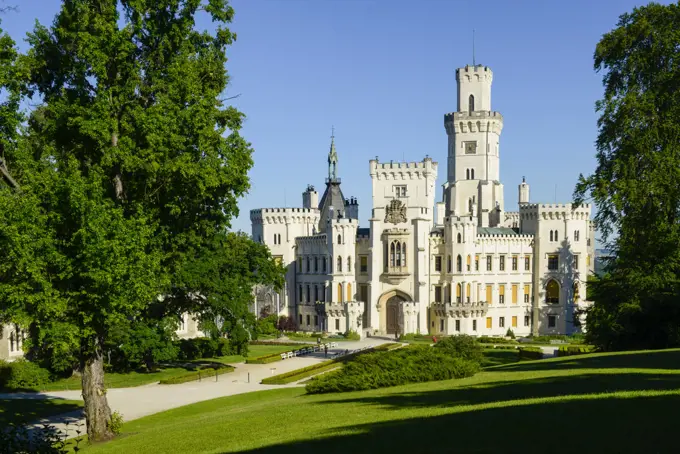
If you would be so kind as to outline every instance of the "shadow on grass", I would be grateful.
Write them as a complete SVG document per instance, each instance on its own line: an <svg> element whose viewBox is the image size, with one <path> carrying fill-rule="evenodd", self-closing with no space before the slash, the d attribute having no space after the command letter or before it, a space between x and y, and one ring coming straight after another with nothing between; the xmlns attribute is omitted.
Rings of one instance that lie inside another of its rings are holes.
<svg viewBox="0 0 680 454"><path fill-rule="evenodd" d="M311 452L336 453L449 453L663 453L677 452L676 415L680 400L679 395L621 398L608 396L595 399L556 401L476 410L439 416L346 426L329 432L325 438L270 446L243 452L262 454L295 454Z"/></svg>
<svg viewBox="0 0 680 454"><path fill-rule="evenodd" d="M532 371L576 369L628 368L651 369L669 369L669 365L674 365L677 370L680 365L680 349L669 350L628 352L617 354L592 354L562 358L519 363L502 367L494 370L499 371Z"/></svg>
<svg viewBox="0 0 680 454"><path fill-rule="evenodd" d="M81 404L75 402L58 399L0 399L0 428L10 423L19 424L34 422L46 417L79 411L83 408Z"/></svg>
<svg viewBox="0 0 680 454"><path fill-rule="evenodd" d="M420 392L378 395L373 395L351 399L331 399L319 402L319 404L350 403L377 405L396 410L404 408L447 407L487 404L497 402L535 398L547 398L568 395L581 395L628 391L670 391L680 389L680 374L644 374L640 373L610 374L589 374L540 378L514 381L501 381L448 389ZM341 394L333 394L332 397L341 397Z"/></svg>

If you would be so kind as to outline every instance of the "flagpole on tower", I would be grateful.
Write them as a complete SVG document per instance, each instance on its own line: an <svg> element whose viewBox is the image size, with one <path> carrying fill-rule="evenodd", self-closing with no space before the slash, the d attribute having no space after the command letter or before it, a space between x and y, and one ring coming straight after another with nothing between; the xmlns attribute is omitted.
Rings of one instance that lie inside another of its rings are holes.
<svg viewBox="0 0 680 454"><path fill-rule="evenodd" d="M476 66L475 53L475 29L473 29L472 45L473 61L473 67Z"/></svg>

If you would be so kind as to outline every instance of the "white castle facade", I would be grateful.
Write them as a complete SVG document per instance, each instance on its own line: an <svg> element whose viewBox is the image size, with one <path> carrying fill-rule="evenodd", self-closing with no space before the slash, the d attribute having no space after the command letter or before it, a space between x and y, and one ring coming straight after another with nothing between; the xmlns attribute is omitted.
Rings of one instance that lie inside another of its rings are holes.
<svg viewBox="0 0 680 454"><path fill-rule="evenodd" d="M580 329L573 313L585 304L586 278L594 266L595 233L589 205L530 203L529 186L524 180L519 186L519 205L517 211L504 211L504 187L500 179L500 139L504 118L491 107L492 70L480 65L457 69L458 110L443 117L448 140L448 161L442 201L435 202L435 185L440 165L428 157L421 162L379 162L377 158L369 161L373 203L369 228L359 228L357 199L345 199L337 173L338 158L333 140L329 156L329 174L321 201L311 185L303 194L302 208L266 208L251 210L252 238L269 246L273 256L287 266L286 286L278 293L266 287L255 288L253 310L295 317L299 330L335 333L356 331L363 335L424 334L460 334L502 336L510 329L517 335L570 334Z"/></svg>

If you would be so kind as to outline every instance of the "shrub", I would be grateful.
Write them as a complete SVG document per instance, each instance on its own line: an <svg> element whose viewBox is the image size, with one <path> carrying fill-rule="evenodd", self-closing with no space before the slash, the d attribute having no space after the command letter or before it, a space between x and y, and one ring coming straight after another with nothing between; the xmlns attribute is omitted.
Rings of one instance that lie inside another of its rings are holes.
<svg viewBox="0 0 680 454"><path fill-rule="evenodd" d="M307 392L311 394L354 391L380 388L405 384L468 377L474 375L479 369L479 363L446 354L444 350L423 346L412 346L391 351L381 352L372 352L364 355L360 355L347 362L343 368L337 372L320 376L310 381L306 386Z"/></svg>
<svg viewBox="0 0 680 454"><path fill-rule="evenodd" d="M13 362L0 362L0 389L15 390L30 389L44 385L50 382L50 372L46 369L42 368L36 364L23 359L19 359Z"/></svg>
<svg viewBox="0 0 680 454"><path fill-rule="evenodd" d="M487 349L508 350L516 350L518 347L515 345L510 345L506 344L504 345L484 344L480 344L480 345L483 349Z"/></svg>
<svg viewBox="0 0 680 454"><path fill-rule="evenodd" d="M124 421L123 417L118 411L114 411L111 415L111 419L108 423L109 429L116 435L120 435L122 432L122 428Z"/></svg>
<svg viewBox="0 0 680 454"><path fill-rule="evenodd" d="M482 346L478 343L474 337L467 335L456 335L438 341L433 347L448 355L461 358L479 363L481 363L483 356L483 351Z"/></svg>
<svg viewBox="0 0 680 454"><path fill-rule="evenodd" d="M256 332L258 336L263 335L276 335L278 330L277 329L277 318L276 314L272 314L267 316L263 318L258 319L255 326Z"/></svg>
<svg viewBox="0 0 680 454"><path fill-rule="evenodd" d="M536 360L543 359L543 350L539 347L519 347L519 354L520 360Z"/></svg>
<svg viewBox="0 0 680 454"><path fill-rule="evenodd" d="M357 341L361 339L360 335L355 331L353 330L351 330L343 334L343 336L347 339L349 340L353 340Z"/></svg>
<svg viewBox="0 0 680 454"><path fill-rule="evenodd" d="M235 370L232 366L215 365L217 366L209 366L201 368L195 371L190 371L185 374L162 380L158 383L163 384L179 384L194 381L201 379L206 379L231 372Z"/></svg>
<svg viewBox="0 0 680 454"><path fill-rule="evenodd" d="M180 359L189 361L199 359L201 354L201 351L199 346L195 339L182 339L178 342L179 346L179 357Z"/></svg>
<svg viewBox="0 0 680 454"><path fill-rule="evenodd" d="M294 317L280 316L276 326L279 331L297 331L297 325L296 321Z"/></svg>
<svg viewBox="0 0 680 454"><path fill-rule="evenodd" d="M557 353L558 357L578 355L592 353L596 351L596 349L594 346L584 345L563 345L558 348Z"/></svg>
<svg viewBox="0 0 680 454"><path fill-rule="evenodd" d="M20 426L9 424L7 426L0 428L0 454L20 453L53 454L65 454L74 452L78 452L81 448L79 446L81 439L77 438L76 439L66 440L66 435L58 430L54 425L43 425L30 428L24 425ZM65 429L68 429L69 423Z"/></svg>
<svg viewBox="0 0 680 454"><path fill-rule="evenodd" d="M216 357L227 356L235 354L234 350L229 340L220 337L217 341L217 348L215 354Z"/></svg>
<svg viewBox="0 0 680 454"><path fill-rule="evenodd" d="M515 344L519 343L516 340L512 339L508 339L501 337L495 337L481 336L476 340L480 343L495 344Z"/></svg>
<svg viewBox="0 0 680 454"><path fill-rule="evenodd" d="M509 337L511 339L515 339L515 335L513 330L510 328L509 327L506 333L506 337Z"/></svg>

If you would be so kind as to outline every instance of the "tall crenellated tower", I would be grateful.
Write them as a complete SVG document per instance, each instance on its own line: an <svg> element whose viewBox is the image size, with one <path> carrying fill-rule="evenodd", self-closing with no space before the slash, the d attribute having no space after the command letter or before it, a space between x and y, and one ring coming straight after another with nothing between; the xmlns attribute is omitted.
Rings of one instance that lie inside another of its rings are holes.
<svg viewBox="0 0 680 454"><path fill-rule="evenodd" d="M491 110L491 88L493 77L492 71L487 66L477 65L456 69L458 101L458 110L445 115L445 127L448 137L448 162L447 181L444 186L444 197L447 215L465 216L476 215L480 227L493 226L503 209L503 187L500 182L499 141L503 125L503 119L500 113Z"/></svg>

